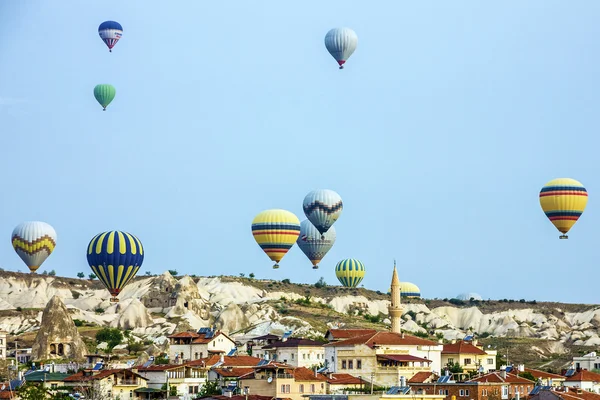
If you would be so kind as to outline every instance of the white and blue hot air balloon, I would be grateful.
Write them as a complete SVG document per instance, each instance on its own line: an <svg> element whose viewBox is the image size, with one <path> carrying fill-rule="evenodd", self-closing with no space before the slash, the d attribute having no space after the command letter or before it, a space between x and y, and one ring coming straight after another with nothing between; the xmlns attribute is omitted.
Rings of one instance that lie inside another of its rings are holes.
<svg viewBox="0 0 600 400"><path fill-rule="evenodd" d="M303 209L305 214L308 219L321 234L324 240L324 235L337 220L341 214L343 207L342 199L339 194L332 190L326 189L319 189L309 192L305 197L303 203Z"/></svg>
<svg viewBox="0 0 600 400"><path fill-rule="evenodd" d="M112 52L112 48L115 46L118 41L122 36L123 32L123 28L118 22L112 21L106 21L101 23L98 29L99 36L102 39L109 49L109 52Z"/></svg>
<svg viewBox="0 0 600 400"><path fill-rule="evenodd" d="M324 41L328 51L339 64L339 69L343 69L345 63L354 52L357 46L358 38L356 34L352 29L343 27L344 28L335 28L330 30L326 35Z"/></svg>
<svg viewBox="0 0 600 400"><path fill-rule="evenodd" d="M300 234L297 240L297 245L312 263L313 265L313 269L318 269L318 265L335 243L336 237L335 229L333 226L322 236L320 232L314 226L308 219L301 222L300 230Z"/></svg>

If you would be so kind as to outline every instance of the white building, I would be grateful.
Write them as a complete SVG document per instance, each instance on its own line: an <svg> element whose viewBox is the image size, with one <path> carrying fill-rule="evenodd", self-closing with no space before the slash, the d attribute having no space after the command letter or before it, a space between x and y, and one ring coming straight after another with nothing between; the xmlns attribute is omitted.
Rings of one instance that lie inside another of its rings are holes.
<svg viewBox="0 0 600 400"><path fill-rule="evenodd" d="M207 380L207 368L202 366L194 366L178 364L179 365L153 365L146 367L142 367L137 370L137 373L148 380L147 385L149 388L160 389L166 384L168 388L173 386L177 389L177 394L180 398L185 400L195 398Z"/></svg>
<svg viewBox="0 0 600 400"><path fill-rule="evenodd" d="M0 359L4 360L5 358L6 360L7 352L7 332L3 331L0 331Z"/></svg>
<svg viewBox="0 0 600 400"><path fill-rule="evenodd" d="M324 363L325 351L323 343L311 340L298 338L288 338L262 347L268 358L275 361L282 362L295 367L312 367Z"/></svg>
<svg viewBox="0 0 600 400"><path fill-rule="evenodd" d="M574 388L578 388L596 393L600 393L600 374L583 369L576 372L572 375L566 378L563 384L566 387Z"/></svg>
<svg viewBox="0 0 600 400"><path fill-rule="evenodd" d="M235 341L220 331L205 331L201 330L201 333L189 332L181 332L168 337L170 341L169 359L175 363L180 363L205 358L215 354L228 354L236 349Z"/></svg>
<svg viewBox="0 0 600 400"><path fill-rule="evenodd" d="M600 358L596 352L592 352L580 357L573 357L573 363L575 369L585 369L589 371L595 370L600 370Z"/></svg>

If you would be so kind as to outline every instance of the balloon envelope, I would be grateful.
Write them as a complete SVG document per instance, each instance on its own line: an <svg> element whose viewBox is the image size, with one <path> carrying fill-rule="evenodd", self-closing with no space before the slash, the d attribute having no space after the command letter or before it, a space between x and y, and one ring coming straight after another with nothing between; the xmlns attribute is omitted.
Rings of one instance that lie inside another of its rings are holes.
<svg viewBox="0 0 600 400"><path fill-rule="evenodd" d="M112 52L112 48L115 46L118 41L122 36L123 32L123 28L118 22L114 21L106 21L101 23L98 29L98 32L100 37L108 47L110 52Z"/></svg>
<svg viewBox="0 0 600 400"><path fill-rule="evenodd" d="M564 234L559 237L566 239L566 234L573 226L582 214L586 207L588 198L588 194L582 183L570 178L559 178L550 181L544 185L540 192L539 197L541 207L548 218L557 229Z"/></svg>
<svg viewBox="0 0 600 400"><path fill-rule="evenodd" d="M317 229L320 233L324 234L337 220L341 214L343 209L343 203L341 197L335 191L327 189L320 189L318 190L313 190L306 195L303 202L303 209L305 214L308 219Z"/></svg>
<svg viewBox="0 0 600 400"><path fill-rule="evenodd" d="M108 105L112 102L116 94L116 89L112 85L108 84L100 84L95 86L94 91L94 96L98 102L103 108L105 110Z"/></svg>
<svg viewBox="0 0 600 400"><path fill-rule="evenodd" d="M133 278L137 273L143 263L144 255L144 251L141 241L136 237L130 233L119 231L109 231L98 234L90 241L87 251L87 260L89 265L93 272L109 291L112 296L111 301L118 302L117 297L122 290Z"/></svg>
<svg viewBox="0 0 600 400"><path fill-rule="evenodd" d="M343 28L335 28L330 30L326 35L324 41L327 50L338 63L342 70L343 66L348 59L355 51L357 46L358 38L355 32L349 28L341 27Z"/></svg>
<svg viewBox="0 0 600 400"><path fill-rule="evenodd" d="M297 240L297 243L300 248L312 263L314 268L318 268L318 264L333 246L336 239L335 227L332 227L325 233L323 239L321 234L308 219L301 222L300 230L300 234Z"/></svg>
<svg viewBox="0 0 600 400"><path fill-rule="evenodd" d="M254 239L271 260L276 263L273 268L278 268L278 264L293 245L298 237L300 232L300 223L297 217L292 213L288 211L280 209L272 209L263 211L256 216L252 222L252 232Z"/></svg>
<svg viewBox="0 0 600 400"><path fill-rule="evenodd" d="M13 247L22 260L29 268L33 274L49 256L53 251L56 245L57 236L56 232L52 226L44 222L38 221L28 221L20 224L13 229L11 240Z"/></svg>
<svg viewBox="0 0 600 400"><path fill-rule="evenodd" d="M363 279L365 275L365 268L364 264L360 261L356 259L344 259L337 264L335 268L336 276L342 285L346 287L356 287Z"/></svg>

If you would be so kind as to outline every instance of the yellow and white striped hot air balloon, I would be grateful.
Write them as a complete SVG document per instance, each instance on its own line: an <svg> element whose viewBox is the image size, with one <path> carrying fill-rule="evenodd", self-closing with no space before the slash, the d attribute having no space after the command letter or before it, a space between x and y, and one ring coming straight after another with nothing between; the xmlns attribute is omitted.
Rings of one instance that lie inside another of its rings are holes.
<svg viewBox="0 0 600 400"><path fill-rule="evenodd" d="M286 210L278 209L271 209L263 211L256 216L252 222L252 233L254 238L258 244L271 260L275 262L274 269L279 268L279 263L296 241L300 233L300 222L296 215Z"/></svg>
<svg viewBox="0 0 600 400"><path fill-rule="evenodd" d="M344 259L337 263L335 268L336 276L340 282L344 287L357 287L358 285L363 279L365 275L365 268L364 264L360 261L356 259Z"/></svg>
<svg viewBox="0 0 600 400"><path fill-rule="evenodd" d="M541 190L539 196L541 207L548 218L552 223L563 235L558 236L561 239L568 239L567 233L577 221L587 206L588 194L584 186L579 182L570 178L557 178L546 183Z"/></svg>
<svg viewBox="0 0 600 400"><path fill-rule="evenodd" d="M53 251L56 245L57 236L56 232L52 226L44 222L38 221L28 221L20 224L13 230L11 239L12 245L18 255L28 267L33 274L49 256Z"/></svg>

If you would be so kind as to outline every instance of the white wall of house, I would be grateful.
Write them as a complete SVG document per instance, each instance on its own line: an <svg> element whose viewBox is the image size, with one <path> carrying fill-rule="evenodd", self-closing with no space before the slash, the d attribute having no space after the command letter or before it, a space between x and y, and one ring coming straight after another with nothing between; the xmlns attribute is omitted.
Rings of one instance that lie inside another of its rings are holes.
<svg viewBox="0 0 600 400"><path fill-rule="evenodd" d="M325 349L321 346L300 346L298 347L287 347L275 349L271 349L270 352L276 351L276 361L285 362L296 367L309 367L323 363L325 359Z"/></svg>
<svg viewBox="0 0 600 400"><path fill-rule="evenodd" d="M578 387L582 389L587 391L591 391L595 393L600 393L600 383L597 383L589 381L579 381L581 382L573 381L564 381L564 386L567 387Z"/></svg>
<svg viewBox="0 0 600 400"><path fill-rule="evenodd" d="M163 371L140 371L139 374L144 377L148 379L147 383L147 387L151 388L160 389L166 382L166 371L162 370Z"/></svg>

